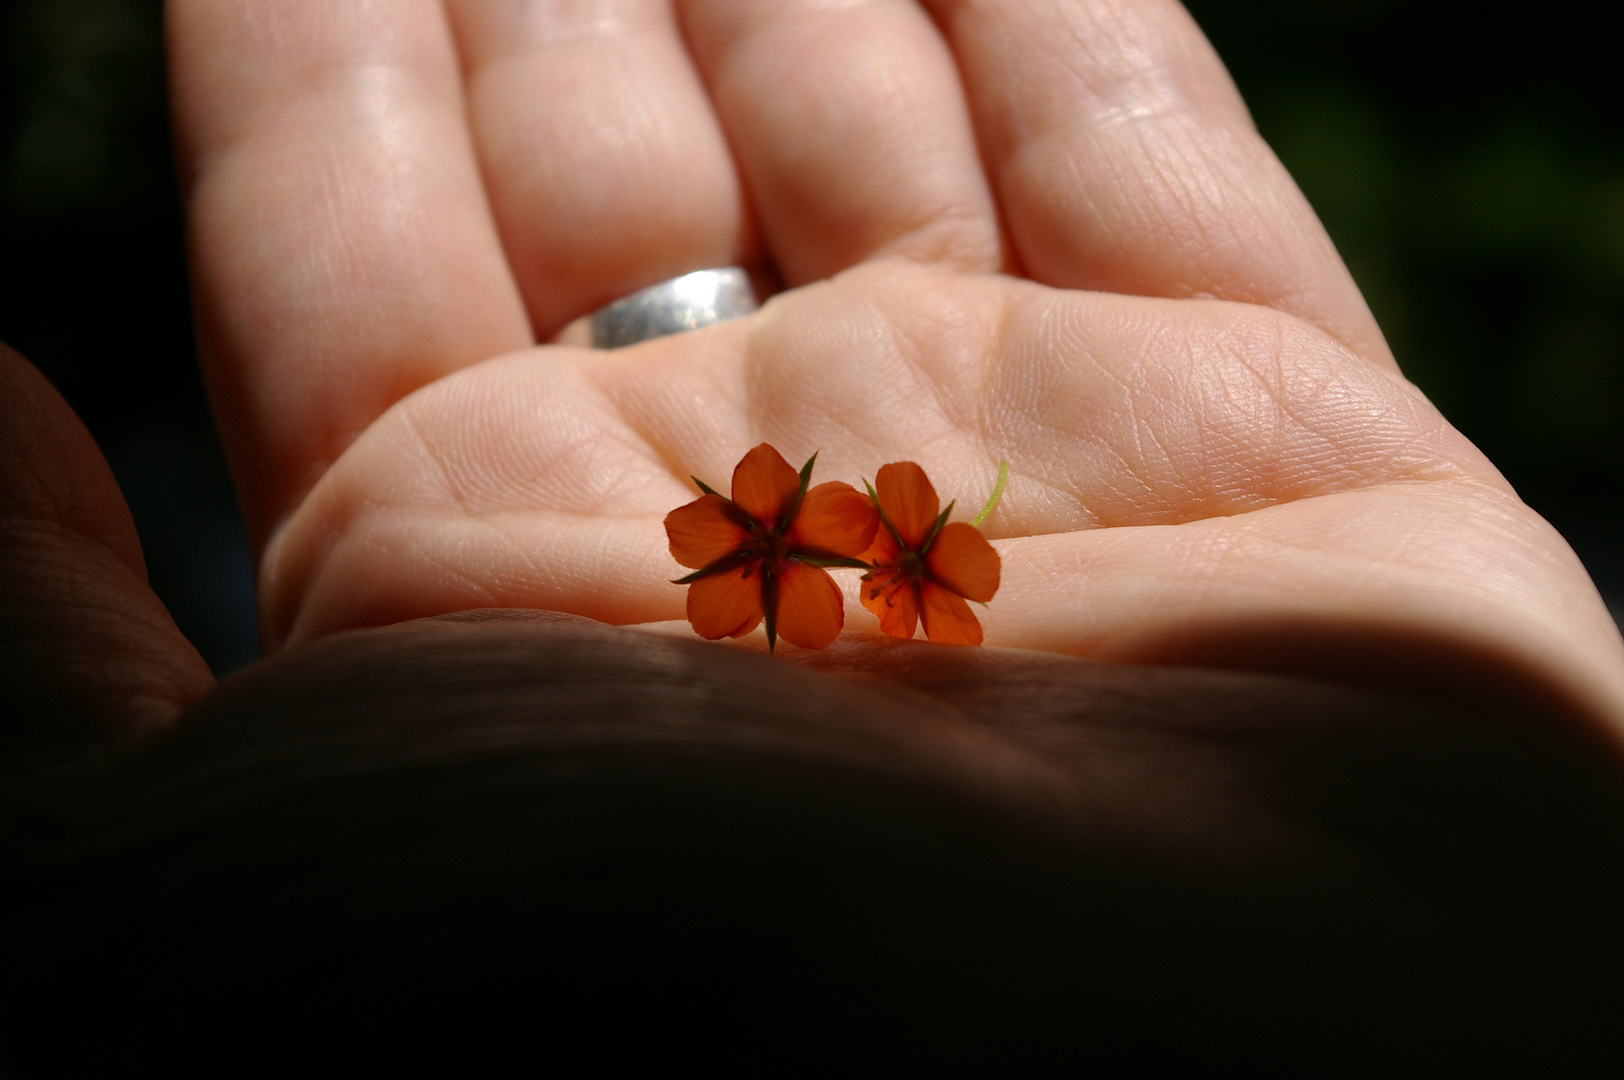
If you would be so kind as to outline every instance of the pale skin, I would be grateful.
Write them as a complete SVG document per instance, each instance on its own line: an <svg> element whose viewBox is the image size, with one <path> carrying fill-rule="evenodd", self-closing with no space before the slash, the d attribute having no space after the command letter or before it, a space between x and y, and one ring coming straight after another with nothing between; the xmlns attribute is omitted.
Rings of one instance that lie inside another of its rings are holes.
<svg viewBox="0 0 1624 1080"><path fill-rule="evenodd" d="M1434 684L1466 695L1486 670L1624 736L1624 643L1578 559L1405 377L1313 211L1257 132L1221 63L1182 8L1159 0L561 0L171 1L167 17L173 95L204 366L258 556L265 643L275 651L343 630L474 608L538 608L669 630L684 610L660 520L695 494L689 473L721 487L744 450L767 440L795 464L819 451L816 479L858 482L887 461L916 460L968 519L1008 460L1008 491L983 528L1003 558L1003 588L981 616L987 644L1131 662L1185 661ZM786 287L754 317L605 354L571 344L570 324L620 295L691 269L733 264L775 272ZM846 571L848 637L876 634Z"/></svg>

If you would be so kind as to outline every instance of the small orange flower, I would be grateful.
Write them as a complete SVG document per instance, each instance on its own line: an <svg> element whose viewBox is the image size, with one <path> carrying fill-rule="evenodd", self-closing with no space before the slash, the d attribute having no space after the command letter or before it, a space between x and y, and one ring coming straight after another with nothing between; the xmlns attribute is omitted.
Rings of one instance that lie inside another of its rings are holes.
<svg viewBox="0 0 1624 1080"><path fill-rule="evenodd" d="M730 500L695 479L704 496L671 512L665 520L671 554L680 564L697 570L676 583L689 585L686 614L695 631L707 639L743 636L765 620L770 649L779 637L808 649L822 649L832 643L843 627L844 599L824 566L868 566L854 558L870 546L880 524L873 503L846 483L828 482L807 490L816 454L797 473L772 446L762 443L747 453L734 469Z"/></svg>
<svg viewBox="0 0 1624 1080"><path fill-rule="evenodd" d="M883 634L911 639L920 620L930 641L977 645L983 640L982 627L966 601L987 602L999 587L1001 564L997 553L974 525L945 522L952 505L939 513L939 498L924 471L911 461L881 466L869 494L884 523L864 557L873 567L864 577L860 602L880 619Z"/></svg>

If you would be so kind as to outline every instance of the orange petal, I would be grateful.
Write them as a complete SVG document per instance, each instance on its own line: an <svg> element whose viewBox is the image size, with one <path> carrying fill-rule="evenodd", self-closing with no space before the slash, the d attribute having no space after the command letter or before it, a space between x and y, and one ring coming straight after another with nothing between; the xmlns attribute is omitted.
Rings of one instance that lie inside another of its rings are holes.
<svg viewBox="0 0 1624 1080"><path fill-rule="evenodd" d="M878 470L874 485L882 508L904 543L911 550L917 550L928 535L940 512L938 496L924 471L914 462L901 462L884 465Z"/></svg>
<svg viewBox="0 0 1624 1080"><path fill-rule="evenodd" d="M809 489L788 535L791 549L798 552L818 553L849 558L856 557L868 548L880 526L879 516L871 500L844 482L828 482Z"/></svg>
<svg viewBox="0 0 1624 1080"><path fill-rule="evenodd" d="M888 529L881 527L876 530L872 543L867 549L856 557L875 566L886 566L895 565L900 558L902 552Z"/></svg>
<svg viewBox="0 0 1624 1080"><path fill-rule="evenodd" d="M921 585L921 617L927 636L931 641L948 644L981 645L983 638L983 632L978 620L964 599L944 588L926 582Z"/></svg>
<svg viewBox="0 0 1624 1080"><path fill-rule="evenodd" d="M694 630L703 637L710 639L742 636L755 628L764 616L759 574L744 575L754 567L747 566L701 578L690 585L687 600L687 616Z"/></svg>
<svg viewBox="0 0 1624 1080"><path fill-rule="evenodd" d="M777 525L781 514L799 490L800 482L799 475L772 446L763 443L750 450L740 461L734 470L731 489L733 501L756 520L770 527Z"/></svg>
<svg viewBox="0 0 1624 1080"><path fill-rule="evenodd" d="M911 584L887 575L876 574L872 579L861 582L861 604L879 618L882 633L888 636L906 639L914 637L918 620L917 596Z"/></svg>
<svg viewBox="0 0 1624 1080"><path fill-rule="evenodd" d="M954 522L944 526L924 558L929 572L935 581L969 600L987 603L993 596L1000 584L1001 562L999 556L978 529L966 523Z"/></svg>
<svg viewBox="0 0 1624 1080"><path fill-rule="evenodd" d="M776 633L785 640L807 649L823 649L835 640L843 626L844 608L842 595L829 574L822 569L794 561L777 578L778 597L775 623Z"/></svg>
<svg viewBox="0 0 1624 1080"><path fill-rule="evenodd" d="M748 538L747 531L729 517L729 502L717 495L706 495L669 513L664 522L672 555L681 565L695 569L702 569L737 550Z"/></svg>

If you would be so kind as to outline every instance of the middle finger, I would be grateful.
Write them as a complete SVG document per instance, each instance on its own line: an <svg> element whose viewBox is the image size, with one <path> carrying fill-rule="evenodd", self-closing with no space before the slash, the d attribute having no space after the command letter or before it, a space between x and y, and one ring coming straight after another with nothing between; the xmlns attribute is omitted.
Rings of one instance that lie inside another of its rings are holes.
<svg viewBox="0 0 1624 1080"><path fill-rule="evenodd" d="M890 255L973 270L1000 270L1003 260L995 205L980 164L968 111L950 54L938 31L912 0L877 0L865 4L824 0L682 0L684 26L747 181L778 270L790 286L824 278L866 259Z"/></svg>

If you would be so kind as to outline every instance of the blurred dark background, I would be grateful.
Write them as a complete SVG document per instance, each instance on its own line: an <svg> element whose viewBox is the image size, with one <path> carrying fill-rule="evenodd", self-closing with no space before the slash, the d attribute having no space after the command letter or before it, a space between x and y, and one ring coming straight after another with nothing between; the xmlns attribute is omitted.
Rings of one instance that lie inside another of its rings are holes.
<svg viewBox="0 0 1624 1080"><path fill-rule="evenodd" d="M1624 610L1624 122L1608 8L1566 0L1494 13L1485 6L1410 0L1191 0L1191 9L1229 65L1261 127L1316 207L1363 289L1406 371L1574 544L1618 617ZM256 656L251 561L196 366L162 73L161 0L14 0L0 5L4 69L0 111L0 335L43 370L83 417L108 456L132 507L156 590L217 673L239 667Z"/></svg>

